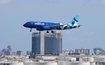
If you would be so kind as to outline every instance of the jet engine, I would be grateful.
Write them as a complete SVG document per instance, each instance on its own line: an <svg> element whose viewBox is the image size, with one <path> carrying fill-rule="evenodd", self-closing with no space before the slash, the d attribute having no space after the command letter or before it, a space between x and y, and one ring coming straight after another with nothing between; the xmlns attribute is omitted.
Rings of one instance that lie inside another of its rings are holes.
<svg viewBox="0 0 105 65"><path fill-rule="evenodd" d="M45 31L46 30L50 30L50 27L48 26L44 26Z"/></svg>

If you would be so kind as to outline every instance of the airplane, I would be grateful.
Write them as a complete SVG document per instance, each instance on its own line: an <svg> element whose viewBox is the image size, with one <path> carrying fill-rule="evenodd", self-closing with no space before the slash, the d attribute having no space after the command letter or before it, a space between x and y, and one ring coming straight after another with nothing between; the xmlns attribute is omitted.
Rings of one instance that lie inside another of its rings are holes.
<svg viewBox="0 0 105 65"><path fill-rule="evenodd" d="M25 27L30 28L30 33L32 30L32 28L34 28L38 31L45 31L46 29L47 33L49 33L50 29L53 34L53 30L65 30L77 28L81 26L82 25L78 25L78 23L79 15L77 15L68 23L66 23L62 24L64 23L54 22L48 22L34 21L29 21L22 25Z"/></svg>

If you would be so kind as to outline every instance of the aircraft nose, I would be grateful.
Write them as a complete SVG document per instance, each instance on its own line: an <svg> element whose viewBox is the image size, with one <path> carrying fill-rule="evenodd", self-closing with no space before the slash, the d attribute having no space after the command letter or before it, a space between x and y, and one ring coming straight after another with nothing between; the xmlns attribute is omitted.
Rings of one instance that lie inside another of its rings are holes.
<svg viewBox="0 0 105 65"><path fill-rule="evenodd" d="M26 24L23 24L24 27L26 27Z"/></svg>

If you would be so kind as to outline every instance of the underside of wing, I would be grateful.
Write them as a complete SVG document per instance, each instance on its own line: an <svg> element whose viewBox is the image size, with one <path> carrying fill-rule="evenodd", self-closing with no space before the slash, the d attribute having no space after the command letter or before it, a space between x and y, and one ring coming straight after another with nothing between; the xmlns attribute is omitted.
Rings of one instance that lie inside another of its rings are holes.
<svg viewBox="0 0 105 65"><path fill-rule="evenodd" d="M61 25L57 26L50 26L50 29L53 29L60 28L64 25Z"/></svg>

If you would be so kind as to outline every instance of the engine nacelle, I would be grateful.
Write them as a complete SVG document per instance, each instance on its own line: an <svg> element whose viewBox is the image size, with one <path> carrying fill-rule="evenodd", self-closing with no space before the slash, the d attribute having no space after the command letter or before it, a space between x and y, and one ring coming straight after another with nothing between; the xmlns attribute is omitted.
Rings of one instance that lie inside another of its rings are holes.
<svg viewBox="0 0 105 65"><path fill-rule="evenodd" d="M45 31L46 30L50 30L50 27L48 26L44 26Z"/></svg>

